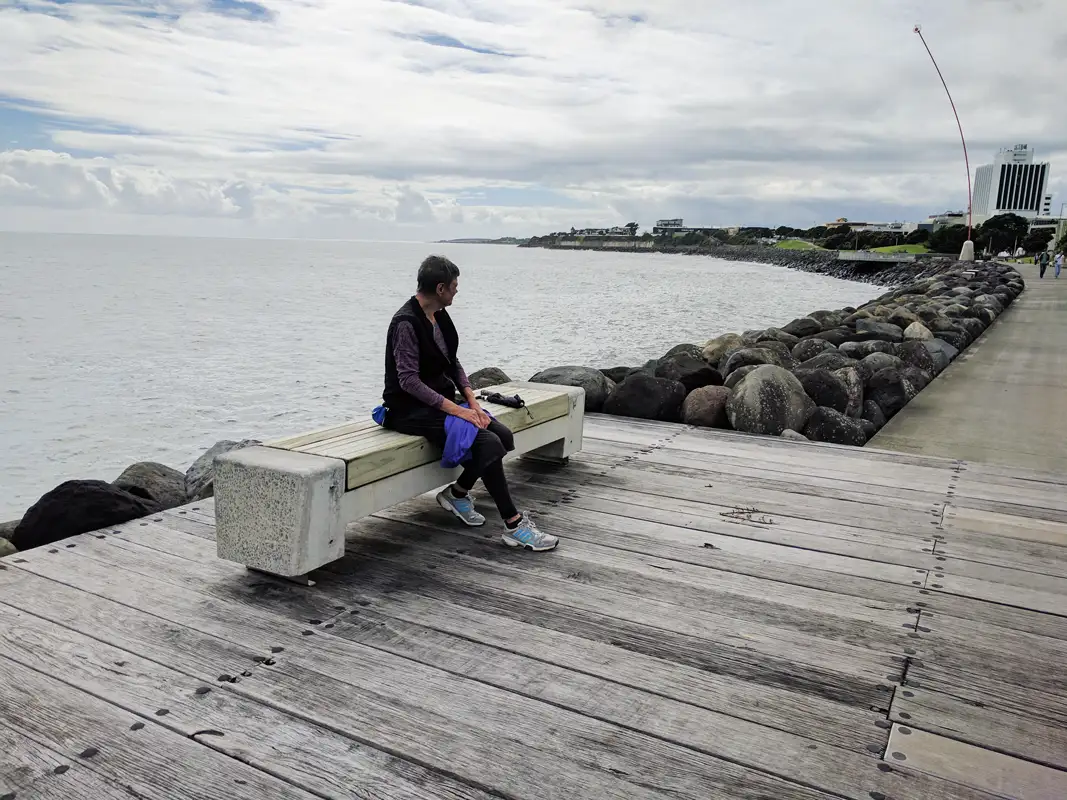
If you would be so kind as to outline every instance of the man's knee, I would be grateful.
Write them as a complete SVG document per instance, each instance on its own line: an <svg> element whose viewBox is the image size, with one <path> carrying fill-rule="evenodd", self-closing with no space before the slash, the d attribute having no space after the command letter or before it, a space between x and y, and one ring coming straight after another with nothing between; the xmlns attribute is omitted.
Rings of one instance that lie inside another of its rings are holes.
<svg viewBox="0 0 1067 800"><path fill-rule="evenodd" d="M483 465L487 465L503 458L508 451L501 437L495 432L488 430L480 430L476 436L475 440L471 447L472 457Z"/></svg>
<svg viewBox="0 0 1067 800"><path fill-rule="evenodd" d="M494 419L487 432L494 434L500 441L506 452L511 452L515 450L514 436L510 429Z"/></svg>

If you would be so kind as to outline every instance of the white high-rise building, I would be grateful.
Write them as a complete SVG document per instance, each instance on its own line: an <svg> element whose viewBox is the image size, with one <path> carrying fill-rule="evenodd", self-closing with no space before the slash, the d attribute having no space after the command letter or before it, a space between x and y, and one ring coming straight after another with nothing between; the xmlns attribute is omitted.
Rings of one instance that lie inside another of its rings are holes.
<svg viewBox="0 0 1067 800"><path fill-rule="evenodd" d="M998 152L992 164L980 166L976 169L973 203L973 214L979 217L988 217L1003 213L1012 213L1028 218L1036 218L1051 201L1046 192L1049 176L1049 162L1034 163L1034 151L1025 144L1019 144L1010 149L1004 148Z"/></svg>

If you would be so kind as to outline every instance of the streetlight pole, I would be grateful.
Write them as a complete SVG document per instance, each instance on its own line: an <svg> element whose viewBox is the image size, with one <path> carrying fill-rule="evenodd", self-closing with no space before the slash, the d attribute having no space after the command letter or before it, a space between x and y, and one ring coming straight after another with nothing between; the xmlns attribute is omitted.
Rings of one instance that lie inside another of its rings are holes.
<svg viewBox="0 0 1067 800"><path fill-rule="evenodd" d="M969 157L961 122L952 97L942 73L922 33L920 25L916 25L914 31L920 38L933 63L949 99L959 130L964 153L968 188L968 238L963 247L960 257L960 261L974 261L974 245L972 239L973 216L972 201L973 197L972 182L969 166Z"/></svg>

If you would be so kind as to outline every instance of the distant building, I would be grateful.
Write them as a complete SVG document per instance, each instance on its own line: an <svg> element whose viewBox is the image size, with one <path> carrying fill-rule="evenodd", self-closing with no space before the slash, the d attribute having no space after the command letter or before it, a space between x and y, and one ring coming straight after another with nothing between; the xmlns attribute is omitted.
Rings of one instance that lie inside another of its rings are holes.
<svg viewBox="0 0 1067 800"><path fill-rule="evenodd" d="M670 219L658 220L655 224L652 231L654 236L669 235L680 237L692 233L698 233L707 236L717 229L710 226L695 227L685 226L682 218Z"/></svg>
<svg viewBox="0 0 1067 800"><path fill-rule="evenodd" d="M996 155L993 163L981 166L976 170L973 197L973 212L975 216L986 218L999 214L1012 213L1028 218L1050 213L1052 198L1046 194L1050 166L1048 162L1035 163L1033 150L1026 144L1017 144L1011 149L1003 148Z"/></svg>

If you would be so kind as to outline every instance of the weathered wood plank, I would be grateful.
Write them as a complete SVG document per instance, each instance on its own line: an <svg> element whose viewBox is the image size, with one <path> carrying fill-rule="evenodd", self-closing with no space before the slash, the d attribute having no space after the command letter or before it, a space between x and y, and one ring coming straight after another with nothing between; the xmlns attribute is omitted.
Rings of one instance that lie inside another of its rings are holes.
<svg viewBox="0 0 1067 800"><path fill-rule="evenodd" d="M235 684L217 681L216 675L190 675L71 630L0 604L0 638L9 659L51 676L142 718L306 789L331 798L368 797L401 800L489 800L490 795L448 777L365 746L353 740L241 696ZM161 717L155 713L163 707L169 712Z"/></svg>
<svg viewBox="0 0 1067 800"><path fill-rule="evenodd" d="M83 768L79 760L66 757L41 745L0 721L0 797L39 800L130 800L131 795L125 787L105 780L92 771Z"/></svg>
<svg viewBox="0 0 1067 800"><path fill-rule="evenodd" d="M933 573L928 582L928 588L949 593L1061 616L1067 616L1067 595L1051 591L1042 590L943 573L944 577L937 577Z"/></svg>
<svg viewBox="0 0 1067 800"><path fill-rule="evenodd" d="M937 692L909 687L907 696L901 691L896 691L890 710L891 720L905 726L914 727L981 747L1061 769L1067 769L1067 729L1014 714L986 703L978 704Z"/></svg>
<svg viewBox="0 0 1067 800"><path fill-rule="evenodd" d="M905 764L915 770L966 786L1019 800L1050 800L1067 796L1067 773L921 730L894 723L886 756L887 764Z"/></svg>
<svg viewBox="0 0 1067 800"><path fill-rule="evenodd" d="M152 721L146 723L132 714L0 655L0 664L6 677L0 684L0 719L50 749L62 753L79 754L79 766L146 797L165 797L177 800L213 797L255 800L265 797L310 800L315 796L171 731Z"/></svg>
<svg viewBox="0 0 1067 800"><path fill-rule="evenodd" d="M945 527L947 531L956 531L962 534L971 532L982 533L1061 547L1067 546L1067 524L1055 521L1022 517L1013 514L979 510L952 502L947 509L945 515Z"/></svg>
<svg viewBox="0 0 1067 800"><path fill-rule="evenodd" d="M458 605L422 593L395 591L379 594L375 585L337 581L326 591L321 581L310 594L325 595L320 607L337 612L336 602L366 615L368 604L379 614L435 628L445 633L542 660L636 688L650 688L658 694L819 740L822 735L827 743L868 752L859 731L868 732L878 714L787 689L758 685L720 674L516 620L501 614ZM175 532L153 531L145 547L162 548L189 561L174 566L189 578L206 582L225 577L212 560L209 543ZM280 607L279 613L304 616L315 611L295 605L290 596L266 594L258 587L247 587L263 608ZM142 546L112 536L111 545L135 549ZM387 581L399 573L384 565L387 574L380 577Z"/></svg>

